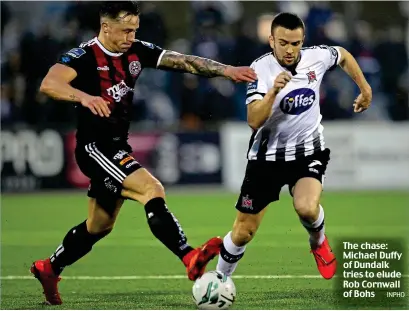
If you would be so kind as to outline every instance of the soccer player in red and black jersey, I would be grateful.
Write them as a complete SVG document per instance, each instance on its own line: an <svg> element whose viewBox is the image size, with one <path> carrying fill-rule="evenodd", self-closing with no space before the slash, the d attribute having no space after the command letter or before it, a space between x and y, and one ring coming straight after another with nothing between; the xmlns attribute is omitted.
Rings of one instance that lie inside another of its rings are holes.
<svg viewBox="0 0 409 311"><path fill-rule="evenodd" d="M187 239L178 221L166 206L164 189L160 182L136 161L131 155L132 150L127 142L129 126L133 86L144 68L154 68L186 72L211 78L219 76L238 82L254 82L257 78L255 73L250 67L232 67L207 59L161 49L153 44L136 40L135 35L139 27L139 5L134 1L120 2L103 2L100 12L100 33L97 37L63 54L59 59L58 63L51 67L43 81L40 90L52 98L75 103L78 116L76 156L77 163L84 174L90 178L88 213L88 218L68 231L61 244L49 259L34 261L31 271L42 284L47 304L56 305L62 303L58 290L59 276L65 267L71 265L91 251L93 245L111 232L120 209L125 199L135 200L144 205L148 223L153 234L159 240L183 262L190 280L195 280L203 274L207 263L219 253L222 240L218 237L212 238L200 247L194 249L188 244Z"/></svg>

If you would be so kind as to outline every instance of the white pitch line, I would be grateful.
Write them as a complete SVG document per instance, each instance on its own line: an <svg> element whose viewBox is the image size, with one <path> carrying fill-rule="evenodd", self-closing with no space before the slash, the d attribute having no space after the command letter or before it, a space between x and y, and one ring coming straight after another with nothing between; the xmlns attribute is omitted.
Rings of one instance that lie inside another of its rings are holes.
<svg viewBox="0 0 409 311"><path fill-rule="evenodd" d="M62 278L66 280L146 280L150 279L154 280L171 279L185 279L188 277L185 275L145 275L147 276L139 275L132 276L63 276ZM319 275L233 275L232 279L320 279L323 278ZM36 279L32 276L27 275L25 276L9 275L11 276L1 276L0 280L33 280ZM408 279L409 275L403 275L401 276Z"/></svg>
<svg viewBox="0 0 409 311"><path fill-rule="evenodd" d="M145 275L147 276L139 275L132 276L62 276L63 279L70 280L143 280L150 279L154 280L167 279L184 279L188 277L185 275ZM289 279L302 278L306 279L317 278L321 278L321 275L236 275L232 277L235 279ZM8 276L1 276L0 279L3 280L21 280L34 279L34 276L23 276L12 275Z"/></svg>

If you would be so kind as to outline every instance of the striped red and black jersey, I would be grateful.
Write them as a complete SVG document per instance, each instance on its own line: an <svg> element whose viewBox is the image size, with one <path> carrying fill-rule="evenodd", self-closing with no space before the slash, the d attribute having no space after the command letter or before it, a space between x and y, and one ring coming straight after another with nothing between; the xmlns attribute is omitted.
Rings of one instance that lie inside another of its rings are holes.
<svg viewBox="0 0 409 311"><path fill-rule="evenodd" d="M77 124L77 140L82 143L127 140L130 123L133 93L136 81L144 68L157 68L165 50L151 43L137 40L126 53L114 53L107 50L96 37L91 40L61 55L58 59L58 63L71 67L77 72L77 77L70 83L74 87L92 96L100 96L110 102L109 106L111 113L109 118L94 115L90 110L78 103L76 106L78 119Z"/></svg>

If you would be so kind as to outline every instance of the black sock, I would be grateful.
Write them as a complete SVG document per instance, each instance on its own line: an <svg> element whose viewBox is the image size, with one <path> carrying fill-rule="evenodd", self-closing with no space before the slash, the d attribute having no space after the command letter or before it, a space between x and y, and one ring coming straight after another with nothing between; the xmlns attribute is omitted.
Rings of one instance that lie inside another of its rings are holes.
<svg viewBox="0 0 409 311"><path fill-rule="evenodd" d="M174 216L167 208L166 204L163 198L157 198L152 199L146 203L145 208L149 226L154 236L164 244L171 251L182 260L185 255L193 249L187 242L187 239L183 230L177 219Z"/></svg>
<svg viewBox="0 0 409 311"><path fill-rule="evenodd" d="M94 244L107 235L111 230L104 231L98 234L90 234L87 229L86 224L86 220L80 224L68 231L61 244L50 258L52 268L55 274L58 275L62 272L65 267L72 264L90 252Z"/></svg>

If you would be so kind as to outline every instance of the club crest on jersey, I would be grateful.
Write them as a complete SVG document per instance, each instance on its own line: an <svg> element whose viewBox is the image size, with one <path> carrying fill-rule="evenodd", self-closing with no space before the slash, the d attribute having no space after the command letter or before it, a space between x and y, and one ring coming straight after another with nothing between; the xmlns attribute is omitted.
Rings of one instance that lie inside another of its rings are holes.
<svg viewBox="0 0 409 311"><path fill-rule="evenodd" d="M310 71L306 74L308 78L308 79L309 83L308 81L309 84L315 81L317 81L317 79L315 71Z"/></svg>
<svg viewBox="0 0 409 311"><path fill-rule="evenodd" d="M141 63L138 61L132 61L129 65L129 70L132 76L135 76L139 74L141 70Z"/></svg>
<svg viewBox="0 0 409 311"><path fill-rule="evenodd" d="M109 177L106 177L104 180L105 185L108 190L112 192L117 193L118 189L117 188L110 179Z"/></svg>
<svg viewBox="0 0 409 311"><path fill-rule="evenodd" d="M253 200L248 197L248 195L242 197L242 208L244 208L248 209L253 210Z"/></svg>
<svg viewBox="0 0 409 311"><path fill-rule="evenodd" d="M311 108L316 98L315 92L311 89L307 88L299 88L301 89L296 89L290 92L284 96L280 103L280 109L286 114L295 115L299 115L304 112Z"/></svg>

